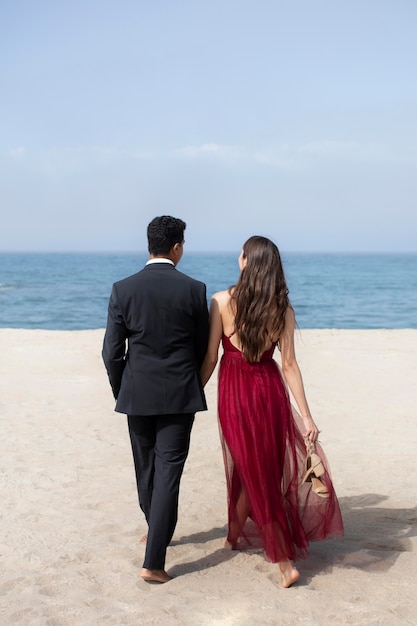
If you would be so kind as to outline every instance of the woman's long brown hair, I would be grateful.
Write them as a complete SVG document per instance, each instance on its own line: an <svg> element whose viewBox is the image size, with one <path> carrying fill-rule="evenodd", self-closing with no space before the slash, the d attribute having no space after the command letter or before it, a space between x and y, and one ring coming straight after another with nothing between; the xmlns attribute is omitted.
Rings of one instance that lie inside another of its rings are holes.
<svg viewBox="0 0 417 626"><path fill-rule="evenodd" d="M235 330L239 339L244 357L248 362L259 362L263 353L271 342L271 338L279 339L284 329L286 312L289 305L288 291L279 251L276 245L270 240L261 236L253 236L248 239L243 246L243 258L246 258L246 265L241 272L238 282L231 290L231 304L235 317Z"/></svg>

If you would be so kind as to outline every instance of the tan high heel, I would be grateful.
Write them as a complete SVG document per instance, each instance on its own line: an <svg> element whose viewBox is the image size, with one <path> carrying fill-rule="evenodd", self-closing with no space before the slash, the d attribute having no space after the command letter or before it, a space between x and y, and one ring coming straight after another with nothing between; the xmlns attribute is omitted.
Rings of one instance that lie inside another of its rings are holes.
<svg viewBox="0 0 417 626"><path fill-rule="evenodd" d="M301 481L300 485L302 485L306 482L311 482L313 473L314 473L313 470L311 466L311 460L309 456L306 460L306 470Z"/></svg>
<svg viewBox="0 0 417 626"><path fill-rule="evenodd" d="M301 482L301 485L307 482L312 482L312 491L321 498L329 498L329 491L319 478L325 474L324 466L319 456L315 451L315 446L311 441L307 440L306 443L306 451L305 472Z"/></svg>
<svg viewBox="0 0 417 626"><path fill-rule="evenodd" d="M311 463L311 467L316 477L318 478L324 475L325 474L325 470L322 462L320 458L317 453L313 452L310 453Z"/></svg>
<svg viewBox="0 0 417 626"><path fill-rule="evenodd" d="M314 493L320 497L325 498L329 498L330 494L327 488L322 482L319 478L313 477L311 478L312 486L312 490Z"/></svg>

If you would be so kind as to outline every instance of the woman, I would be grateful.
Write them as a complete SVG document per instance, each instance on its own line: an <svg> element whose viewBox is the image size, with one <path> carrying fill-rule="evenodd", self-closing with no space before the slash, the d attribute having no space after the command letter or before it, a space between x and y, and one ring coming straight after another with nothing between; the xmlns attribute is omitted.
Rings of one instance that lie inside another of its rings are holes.
<svg viewBox="0 0 417 626"><path fill-rule="evenodd" d="M208 351L201 372L203 386L207 383L217 363L219 345L222 340L224 350L219 370L218 405L228 493L228 534L225 547L235 549L245 544L262 546L269 561L279 564L283 588L290 587L300 576L292 561L298 557L306 557L309 541L342 534L343 528L339 507L330 478L326 459L317 441L319 431L311 415L294 349L295 315L288 298L288 292L279 252L275 244L265 237L253 236L245 243L239 259L240 275L236 286L213 295L210 310L210 334ZM306 468L306 447L315 446L319 468L314 475L312 468ZM282 374L272 355L277 345L281 351ZM293 395L302 417L290 405L287 383Z"/></svg>

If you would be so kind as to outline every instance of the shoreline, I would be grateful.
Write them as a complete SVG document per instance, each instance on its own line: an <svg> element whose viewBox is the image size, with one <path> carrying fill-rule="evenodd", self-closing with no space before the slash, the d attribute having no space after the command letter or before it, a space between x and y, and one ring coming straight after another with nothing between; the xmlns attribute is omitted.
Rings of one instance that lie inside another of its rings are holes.
<svg viewBox="0 0 417 626"><path fill-rule="evenodd" d="M228 552L222 548L226 530L226 492L216 413L217 377L214 373L206 388L209 411L197 414L180 493L179 522L167 555L167 571L175 578L165 586L150 586L138 579L144 550L139 541L146 527L138 504L125 416L113 412L114 404L100 352L104 329L57 331L52 330L0 329L0 415L2 450L0 460L3 501L3 537L0 541L3 566L0 576L0 604L4 624L105 625L115 624L220 625L335 624L414 624L417 607L416 586L417 562L415 469L417 393L417 329L297 330L296 350L311 410L322 432L320 438L328 458L345 525L345 538L311 544L310 559L298 562L300 581L289 590L279 589L276 569L256 551Z"/></svg>

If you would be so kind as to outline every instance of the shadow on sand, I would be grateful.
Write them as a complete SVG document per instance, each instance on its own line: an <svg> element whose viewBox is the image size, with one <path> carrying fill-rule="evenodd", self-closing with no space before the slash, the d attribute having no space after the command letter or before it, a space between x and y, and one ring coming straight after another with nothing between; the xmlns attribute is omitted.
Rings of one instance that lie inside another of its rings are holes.
<svg viewBox="0 0 417 626"><path fill-rule="evenodd" d="M346 534L341 538L314 543L310 544L310 558L296 564L302 573L303 581L306 584L319 573L331 571L332 567L357 568L366 571L387 571L392 567L400 553L413 550L411 539L417 535L417 507L409 508L386 508L381 506L388 496L374 494L363 494L363 495L339 498ZM169 569L172 576L180 576L214 567L235 557L240 552L227 550L220 548L196 560L178 564ZM176 545L188 543L201 544L226 537L228 529L224 526L186 536L171 544ZM248 550L248 556L259 551Z"/></svg>

